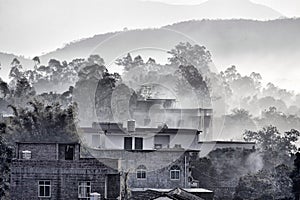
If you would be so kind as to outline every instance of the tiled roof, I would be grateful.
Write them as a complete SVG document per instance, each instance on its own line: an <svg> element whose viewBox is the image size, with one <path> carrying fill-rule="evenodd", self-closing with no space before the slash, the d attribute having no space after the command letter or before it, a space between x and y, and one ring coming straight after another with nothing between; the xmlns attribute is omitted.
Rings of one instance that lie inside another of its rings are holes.
<svg viewBox="0 0 300 200"><path fill-rule="evenodd" d="M186 190L179 188L177 188L167 192L165 191L161 191L151 190L151 189L141 192L134 193L134 195L129 199L134 200L154 200L163 197L167 197L168 199L177 200L203 200L202 198L186 191Z"/></svg>

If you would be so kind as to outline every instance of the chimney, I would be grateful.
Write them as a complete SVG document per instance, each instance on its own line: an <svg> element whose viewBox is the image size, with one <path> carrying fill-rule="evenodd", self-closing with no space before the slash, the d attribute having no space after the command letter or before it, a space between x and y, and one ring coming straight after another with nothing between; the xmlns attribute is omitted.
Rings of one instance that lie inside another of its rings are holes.
<svg viewBox="0 0 300 200"><path fill-rule="evenodd" d="M127 123L127 131L130 132L135 132L135 120L128 120Z"/></svg>

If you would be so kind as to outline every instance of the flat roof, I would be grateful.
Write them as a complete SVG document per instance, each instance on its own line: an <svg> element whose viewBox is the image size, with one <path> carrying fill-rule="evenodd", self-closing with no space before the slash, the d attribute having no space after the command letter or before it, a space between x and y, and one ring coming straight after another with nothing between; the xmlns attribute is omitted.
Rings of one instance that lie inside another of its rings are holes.
<svg viewBox="0 0 300 200"><path fill-rule="evenodd" d="M134 130L136 131L131 133L141 133L145 132L145 133L149 132L158 133L164 133L175 134L179 132L192 133L194 134L195 133L200 131L196 129L178 128L153 128L143 127L139 127ZM78 129L80 129L85 133L97 133L105 131L105 129L89 127L81 127ZM127 129L123 128L125 129L120 128L118 129L115 128L111 129L107 129L107 134L119 133L128 134Z"/></svg>
<svg viewBox="0 0 300 200"><path fill-rule="evenodd" d="M79 144L79 142L56 142L48 141L50 142L44 141L41 142L35 141L30 142L32 141L26 141L24 142L14 142L17 144Z"/></svg>
<svg viewBox="0 0 300 200"><path fill-rule="evenodd" d="M130 152L200 152L200 150L196 149L192 149L176 148L169 148L153 149L140 149L142 150L134 149L127 149L129 150L123 149L115 149L101 148L97 148L86 146L85 147L94 151L94 152L99 151L103 151L101 152L108 151L113 151L117 152L117 151L121 152L125 151Z"/></svg>
<svg viewBox="0 0 300 200"><path fill-rule="evenodd" d="M209 144L217 144L215 143L220 144L256 144L255 142L239 141L227 141L218 140L214 141L199 141L198 143L202 144L200 143L206 144L204 143Z"/></svg>
<svg viewBox="0 0 300 200"><path fill-rule="evenodd" d="M170 189L154 188L132 188L130 189L134 192L141 192L149 190L160 192L169 192L175 189ZM213 193L213 191L207 189L201 188L181 188L184 190L191 193Z"/></svg>
<svg viewBox="0 0 300 200"><path fill-rule="evenodd" d="M159 101L157 100L162 101L167 100L176 101L176 99L172 98L149 98L145 99L139 99L136 101Z"/></svg>

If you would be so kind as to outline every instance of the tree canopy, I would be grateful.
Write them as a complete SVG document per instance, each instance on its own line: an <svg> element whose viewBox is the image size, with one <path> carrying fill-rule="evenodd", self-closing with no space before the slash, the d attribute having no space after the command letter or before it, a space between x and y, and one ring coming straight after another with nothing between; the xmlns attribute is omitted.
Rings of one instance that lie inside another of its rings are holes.
<svg viewBox="0 0 300 200"><path fill-rule="evenodd" d="M33 141L31 140L49 142L70 141L77 141L77 137L76 124L77 122L76 117L77 113L76 109L76 105L70 105L66 108L62 108L60 104L56 103L48 104L35 100L34 101L28 102L28 106L24 107L18 107L10 105L10 106L13 111L14 115L6 130L9 141L12 143L16 141Z"/></svg>

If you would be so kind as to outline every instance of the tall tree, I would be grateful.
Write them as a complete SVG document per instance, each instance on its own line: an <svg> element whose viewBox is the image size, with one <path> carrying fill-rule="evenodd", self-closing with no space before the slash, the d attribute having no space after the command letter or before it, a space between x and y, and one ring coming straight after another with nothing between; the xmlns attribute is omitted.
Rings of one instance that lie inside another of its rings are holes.
<svg viewBox="0 0 300 200"><path fill-rule="evenodd" d="M170 64L177 67L181 65L188 66L188 65L192 65L196 67L202 74L206 74L210 71L209 67L212 63L211 55L209 51L203 46L196 45L192 45L188 42L185 43L181 42L168 52L171 56L169 59Z"/></svg>
<svg viewBox="0 0 300 200"><path fill-rule="evenodd" d="M96 90L98 85L98 82L103 78L104 74L108 72L105 66L103 65L94 64L92 65L86 65L81 68L78 73L78 80L75 85L73 92L73 97L74 101L78 103L79 117L80 123L81 125L90 126L91 122L96 121L95 99Z"/></svg>
<svg viewBox="0 0 300 200"><path fill-rule="evenodd" d="M127 56L126 56L122 58L120 58L116 60L116 64L120 66L123 66L125 71L129 71L133 66L133 60L130 53L128 53Z"/></svg>
<svg viewBox="0 0 300 200"><path fill-rule="evenodd" d="M97 115L99 121L114 121L114 116L112 110L112 98L113 92L115 89L117 85L118 81L120 81L120 75L116 73L115 74L111 74L107 72L105 74L104 72L102 79L99 80L97 88L95 94L95 107ZM113 108L116 109L118 108Z"/></svg>
<svg viewBox="0 0 300 200"><path fill-rule="evenodd" d="M17 58L16 59L15 57L11 63L11 69L9 75L10 80L11 78L10 85L13 89L14 88L18 80L22 78L24 76L23 72L23 68L20 62Z"/></svg>
<svg viewBox="0 0 300 200"><path fill-rule="evenodd" d="M209 89L206 82L203 77L195 67L191 65L186 66L180 65L179 68L176 73L177 74L179 75L179 83L184 83L181 85L177 84L177 92L178 94L182 93L181 90L182 90L186 93L185 89L190 88L186 86L188 84L190 87L192 89L191 94L195 94L196 100L198 107L207 107L211 106L211 102Z"/></svg>
<svg viewBox="0 0 300 200"><path fill-rule="evenodd" d="M251 131L247 130L244 134L244 139L247 141L255 141L259 147L261 152L263 153L264 159L264 168L273 168L278 165L282 164L286 164L290 163L291 157L289 156L297 150L295 143L300 135L299 131L292 129L288 131L283 134L281 134L277 128L273 126L268 126L258 131Z"/></svg>
<svg viewBox="0 0 300 200"><path fill-rule="evenodd" d="M25 77L22 78L17 81L17 83L16 88L14 92L14 97L17 98L25 97L26 99L26 97L35 95L35 89L33 88Z"/></svg>

